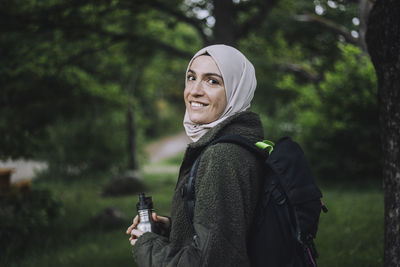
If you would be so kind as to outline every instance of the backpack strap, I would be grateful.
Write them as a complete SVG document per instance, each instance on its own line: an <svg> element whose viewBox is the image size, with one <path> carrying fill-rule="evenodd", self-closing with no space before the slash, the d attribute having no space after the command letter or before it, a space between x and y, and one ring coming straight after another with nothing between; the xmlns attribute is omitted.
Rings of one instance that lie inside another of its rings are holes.
<svg viewBox="0 0 400 267"><path fill-rule="evenodd" d="M261 158L265 160L268 155L272 152L272 149L267 150L268 154L266 154L263 148L263 143L265 146L264 148L269 147L273 147L273 143L270 141L265 141L271 143L268 145L264 144L264 142L257 142L256 145L252 143L247 139L239 135L224 135L217 139L213 142L210 144L223 143L233 143L241 146L257 156L257 157Z"/></svg>
<svg viewBox="0 0 400 267"><path fill-rule="evenodd" d="M270 140L265 142L269 142L265 147L263 144L265 141L261 142L257 142L261 144L257 146L249 141L245 138L241 136L237 135L225 135L218 138L205 147L197 158L194 162L190 171L189 177L183 187L181 193L181 195L184 200L184 207L194 235L196 235L193 223L194 216L195 200L195 184L197 171L201 157L204 152L209 147L218 143L233 143L239 145L254 154L259 158L265 161L270 153L272 152L273 143ZM268 147L272 147L269 149L264 149Z"/></svg>
<svg viewBox="0 0 400 267"><path fill-rule="evenodd" d="M184 185L181 192L182 197L184 200L184 206L186 213L187 216L190 222L191 228L194 235L195 236L196 234L193 223L194 214L195 200L195 183L197 170L203 150L199 156L198 156L193 164L189 174L189 178L188 179Z"/></svg>

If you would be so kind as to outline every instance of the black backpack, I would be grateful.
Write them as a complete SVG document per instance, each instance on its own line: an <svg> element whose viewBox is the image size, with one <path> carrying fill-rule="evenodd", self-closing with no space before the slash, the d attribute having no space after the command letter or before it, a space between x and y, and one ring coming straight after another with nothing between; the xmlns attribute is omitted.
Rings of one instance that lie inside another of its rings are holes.
<svg viewBox="0 0 400 267"><path fill-rule="evenodd" d="M198 165L202 154L208 147L217 143L232 143L240 145L257 155L264 165L264 182L256 210L255 217L247 245L251 266L285 267L290 266L297 267L316 266L316 259L318 255L313 241L316 236L321 208L325 213L327 209L321 200L322 194L315 182L303 152L299 145L287 137L280 139L275 145L267 140L263 150L239 135L226 135L219 138L207 146L196 159L191 169L189 177L185 183L183 194L186 212L191 223L193 232L195 234L193 223L195 200L195 191L194 187Z"/></svg>

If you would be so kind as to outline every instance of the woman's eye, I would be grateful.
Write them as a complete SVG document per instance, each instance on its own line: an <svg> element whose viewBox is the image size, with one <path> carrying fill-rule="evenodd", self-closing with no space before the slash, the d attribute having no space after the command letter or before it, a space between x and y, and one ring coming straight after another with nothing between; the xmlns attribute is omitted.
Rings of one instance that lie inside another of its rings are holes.
<svg viewBox="0 0 400 267"><path fill-rule="evenodd" d="M187 80L191 81L196 79L195 78L193 75L188 75L187 78Z"/></svg>
<svg viewBox="0 0 400 267"><path fill-rule="evenodd" d="M209 83L214 85L215 84L216 85L220 83L215 79L209 79L208 81Z"/></svg>

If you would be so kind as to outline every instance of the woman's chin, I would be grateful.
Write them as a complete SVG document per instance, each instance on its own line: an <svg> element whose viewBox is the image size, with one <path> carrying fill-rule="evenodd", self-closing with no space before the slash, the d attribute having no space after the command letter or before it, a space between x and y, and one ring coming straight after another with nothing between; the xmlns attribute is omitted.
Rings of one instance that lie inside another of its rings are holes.
<svg viewBox="0 0 400 267"><path fill-rule="evenodd" d="M191 119L191 121L195 124L199 124L199 125L208 123L204 120L200 119Z"/></svg>
<svg viewBox="0 0 400 267"><path fill-rule="evenodd" d="M206 124L210 122L209 118L205 116L189 116L191 121L196 124Z"/></svg>

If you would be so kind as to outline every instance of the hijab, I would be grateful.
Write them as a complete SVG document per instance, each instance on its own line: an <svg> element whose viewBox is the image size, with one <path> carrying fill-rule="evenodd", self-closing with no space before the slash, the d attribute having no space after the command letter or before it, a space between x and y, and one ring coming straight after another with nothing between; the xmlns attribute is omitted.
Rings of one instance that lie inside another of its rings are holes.
<svg viewBox="0 0 400 267"><path fill-rule="evenodd" d="M255 71L253 66L247 58L239 51L231 46L223 45L211 45L198 51L189 62L186 72L186 76L187 78L187 73L194 59L199 56L203 55L207 53L213 58L221 73L224 81L227 104L225 109L219 118L211 123L203 124L197 124L191 121L187 110L186 110L183 123L186 133L190 139L194 142L198 140L209 130L229 117L239 112L246 111L249 107L255 91L257 82L256 83Z"/></svg>

